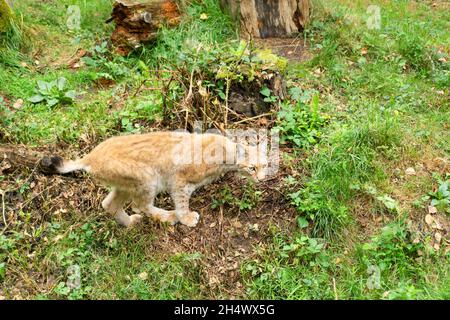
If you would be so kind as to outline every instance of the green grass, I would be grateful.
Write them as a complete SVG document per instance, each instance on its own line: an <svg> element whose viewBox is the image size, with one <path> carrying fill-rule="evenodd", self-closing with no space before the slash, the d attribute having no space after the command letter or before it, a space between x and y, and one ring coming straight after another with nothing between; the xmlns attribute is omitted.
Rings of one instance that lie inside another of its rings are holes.
<svg viewBox="0 0 450 320"><path fill-rule="evenodd" d="M383 25L381 30L370 31L363 27L365 6L360 1L349 7L336 7L329 2L316 12L317 16L307 31L308 37L316 54L306 66L298 66L289 73L294 82L301 75L300 85L312 90L330 92L321 96L321 109L332 116L331 124L322 130L322 138L303 164L309 167L309 176L301 178L299 183L288 183L290 191L288 197L300 214L299 226L306 227L309 234L315 237L323 237L335 243L315 257L316 261L322 254L332 261L337 258L343 261L339 265L316 262L308 264L308 260L292 261L280 254L285 246L294 243L303 236L295 236L280 244L276 238L273 245L262 249L259 259L243 269L248 278L249 295L254 298L301 299L431 299L448 299L449 276L445 266L449 258L442 251L436 254L430 246L430 237L416 244L409 237L408 222L399 216L410 208L407 203L400 204L388 194L395 186L390 185L389 176L394 168L406 161L420 161L424 158L448 155L448 133L442 132L442 120L448 118L448 103L444 92L436 93L436 88L445 88L448 80L448 62L443 63L436 58L442 54L448 57L448 47L441 47L449 40L441 24L446 17L444 12L433 12L437 17L431 18L426 6L418 4L421 20L427 15L426 21L413 21L417 13L408 9L406 0L388 5L382 5ZM365 198L363 209L375 217L389 214L396 222L385 227L366 244L347 244L348 239L358 242L368 237L353 230L358 229L357 215L361 215L361 206L356 206L355 199ZM369 261L374 265L381 266L381 287L373 292L367 286ZM417 188L431 188L429 184L411 185L405 183L405 192L417 193ZM307 70L321 69L320 76L312 76ZM417 256L417 250L427 252L432 257ZM428 32L433 33L437 38L429 39ZM427 144L426 154L419 149ZM340 253L344 250L349 252L344 258ZM367 195L376 201L367 200ZM418 212L409 212L414 217ZM398 12L405 13L401 18ZM417 127L410 122L422 125Z"/></svg>
<svg viewBox="0 0 450 320"><path fill-rule="evenodd" d="M433 248L436 230L423 225L428 205L439 200L437 217L448 223L446 186L449 178L439 165L430 168L425 166L440 158L447 158L450 150L448 88L450 81L448 11L431 7L427 2L401 1L374 1L381 7L382 21L381 30L367 30L367 1L316 1L311 24L304 33L312 59L301 63L290 62L284 69L290 96L277 106L276 98L266 94L278 108L276 125L285 146L290 147L285 168L289 175L278 189L297 211L295 231L273 227L240 267L244 289L243 298L260 299L450 299L449 255L444 239L439 250ZM137 91L150 70L158 68L197 73L208 83L215 97L222 98L224 91L215 77L217 71L231 71L234 81L259 64L246 56L241 60L235 24L221 13L216 0L194 1L186 10L186 16L178 28L162 30L156 42L126 57L116 56L105 43L113 27L102 23L109 17L112 1L63 0L51 3L27 0L19 2L15 9L23 24L8 36L8 44L0 52L0 141L51 146L61 142L75 146L95 142L116 134L146 131L162 118L163 96L159 90ZM111 219L103 219L94 208L87 212L69 212L66 216L40 214L53 208L45 201L44 207L34 211L21 211L16 224L0 235L0 296L15 297L17 278L26 285L20 296L44 299L166 299L230 297L221 283L215 293L209 286L201 250L175 253L158 251L158 241L148 226L131 231L119 229ZM224 208L234 214L248 214L261 205L262 193L252 185L244 186L241 197L227 185L211 199L210 210ZM50 106L28 102L35 93L38 81L52 81L61 77L67 78L67 88L78 93L74 102ZM67 7L74 4L81 8L81 31L71 31L66 28ZM185 82L176 79L168 90L168 107L173 108L185 94ZM91 52L82 68L73 71L66 63L81 48ZM73 290L68 283L73 265L81 272L81 286ZM24 200L34 196L27 183L20 192ZM411 178L403 174L406 167L415 167L418 173ZM12 110L10 105L19 99L25 100L20 110ZM105 88L97 84L101 78L112 80L111 86ZM151 75L148 85L157 87L162 84ZM29 172L15 178L18 189ZM209 19L199 19L203 12Z"/></svg>
<svg viewBox="0 0 450 320"><path fill-rule="evenodd" d="M449 299L450 275L446 264L450 260L448 256L443 258L430 247L420 242L416 244L413 240L415 235L410 231L404 220L401 219L386 226L366 242L359 244L349 252L343 251L340 245L325 242L321 239L311 238L301 233L287 237L282 231L274 230L273 240L269 247L257 250L258 256L244 265L242 271L248 287L247 292L249 298L256 299L400 299Z"/></svg>
<svg viewBox="0 0 450 320"><path fill-rule="evenodd" d="M152 245L154 239L148 231L133 232L115 231L102 222L88 219L80 223L76 219L54 220L50 223L42 223L37 230L33 230L31 223L24 222L21 228L30 232L31 240L44 242L37 247L32 248L23 233L14 233L7 237L0 235L1 260L5 259L4 252L8 252L7 266L14 263L17 268L13 273L27 273L29 268L40 270L47 275L59 275L54 280L54 285L46 291L38 294L39 299L79 299L91 297L102 299L175 299L201 297L199 279L201 272L200 255L180 253L166 259L160 256L149 256L148 247ZM79 286L72 288L66 283L71 274L80 278ZM0 279L4 281L3 295L15 294L8 289L14 286L6 279ZM71 270L75 267L79 269L78 274ZM32 277L29 281L37 281ZM29 261L30 254L34 257ZM30 215L24 212L24 217Z"/></svg>

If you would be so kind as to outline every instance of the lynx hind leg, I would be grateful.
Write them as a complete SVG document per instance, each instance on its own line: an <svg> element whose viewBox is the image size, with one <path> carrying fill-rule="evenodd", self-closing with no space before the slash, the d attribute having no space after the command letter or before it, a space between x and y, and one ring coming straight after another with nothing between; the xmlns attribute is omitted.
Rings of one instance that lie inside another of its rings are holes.
<svg viewBox="0 0 450 320"><path fill-rule="evenodd" d="M175 213L179 221L183 224L189 227L194 227L198 224L200 215L194 211L190 211L189 206L189 202L191 195L195 188L187 186L182 189L178 191L173 192L171 195L173 200L175 204Z"/></svg>
<svg viewBox="0 0 450 320"><path fill-rule="evenodd" d="M148 191L142 194L134 196L133 201L133 205L132 210L137 213L145 213L149 217L161 222L166 222L172 225L176 224L178 221L175 211L169 211L155 207L154 202L156 196L156 192L152 191Z"/></svg>
<svg viewBox="0 0 450 320"><path fill-rule="evenodd" d="M125 212L124 207L126 203L130 200L130 195L126 192L117 189L113 189L103 201L102 206L106 211L114 215L115 220L121 225L126 227L130 227L138 223L142 220L142 215L136 214L130 216Z"/></svg>

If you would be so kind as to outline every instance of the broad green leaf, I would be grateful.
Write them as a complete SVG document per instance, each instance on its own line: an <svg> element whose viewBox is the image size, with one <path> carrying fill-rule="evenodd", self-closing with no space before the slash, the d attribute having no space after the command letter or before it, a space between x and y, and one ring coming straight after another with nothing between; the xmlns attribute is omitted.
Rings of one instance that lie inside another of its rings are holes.
<svg viewBox="0 0 450 320"><path fill-rule="evenodd" d="M27 100L33 103L38 103L42 102L45 98L44 96L40 95L36 95L31 97Z"/></svg>
<svg viewBox="0 0 450 320"><path fill-rule="evenodd" d="M76 94L77 95L76 91L72 90L69 91L65 93L65 97L66 97L72 100L73 102L76 98Z"/></svg>
<svg viewBox="0 0 450 320"><path fill-rule="evenodd" d="M302 217L298 217L297 221L298 227L302 229L308 227L309 224L306 218Z"/></svg>
<svg viewBox="0 0 450 320"><path fill-rule="evenodd" d="M52 107L59 103L59 100L57 99L51 99L47 100L47 102L48 106Z"/></svg>
<svg viewBox="0 0 450 320"><path fill-rule="evenodd" d="M443 183L439 186L438 190L442 195L442 196L446 197L450 195L450 194L448 190L449 182L447 181Z"/></svg>
<svg viewBox="0 0 450 320"><path fill-rule="evenodd" d="M59 91L63 91L66 85L67 80L65 79L67 78L61 77L57 80L57 87Z"/></svg>
<svg viewBox="0 0 450 320"><path fill-rule="evenodd" d="M40 80L38 80L37 83L38 88L40 92L44 94L48 94L50 90L50 84L47 82Z"/></svg>
<svg viewBox="0 0 450 320"><path fill-rule="evenodd" d="M270 97L271 93L271 90L269 88L265 87L259 92L264 96L266 97Z"/></svg>
<svg viewBox="0 0 450 320"><path fill-rule="evenodd" d="M396 200L387 195L382 195L384 196L378 196L376 199L383 203L386 207L388 209L392 211L398 212L399 210L399 206Z"/></svg>
<svg viewBox="0 0 450 320"><path fill-rule="evenodd" d="M292 87L294 88L289 89L289 94L290 94L292 99L296 101L299 101L301 97L302 91L302 89L298 87Z"/></svg>

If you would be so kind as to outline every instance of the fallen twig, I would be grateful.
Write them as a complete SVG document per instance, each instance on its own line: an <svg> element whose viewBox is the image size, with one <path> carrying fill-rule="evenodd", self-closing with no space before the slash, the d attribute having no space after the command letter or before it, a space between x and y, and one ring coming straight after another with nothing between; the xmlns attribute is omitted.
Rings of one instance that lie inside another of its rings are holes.
<svg viewBox="0 0 450 320"><path fill-rule="evenodd" d="M7 227L6 215L5 206L5 202L4 198L5 194L5 191L0 189L0 193L2 198L2 214L4 225L4 229L3 227L2 234L3 234Z"/></svg>
<svg viewBox="0 0 450 320"><path fill-rule="evenodd" d="M333 288L335 296L335 300L339 300L337 292L335 279L333 276Z"/></svg>
<svg viewBox="0 0 450 320"><path fill-rule="evenodd" d="M250 118L245 118L245 119L232 123L235 125L247 122L260 118L271 115L273 113L263 113L265 114L258 115Z"/></svg>

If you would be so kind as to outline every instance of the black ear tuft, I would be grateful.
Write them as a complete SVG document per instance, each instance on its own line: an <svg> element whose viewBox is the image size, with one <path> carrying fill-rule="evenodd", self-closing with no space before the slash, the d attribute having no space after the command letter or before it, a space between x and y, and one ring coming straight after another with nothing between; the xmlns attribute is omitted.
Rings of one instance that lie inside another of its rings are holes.
<svg viewBox="0 0 450 320"><path fill-rule="evenodd" d="M59 168L61 168L63 164L63 160L64 159L59 156L54 156L50 157L44 157L40 162L40 170L44 173L52 174L57 173L59 173Z"/></svg>

